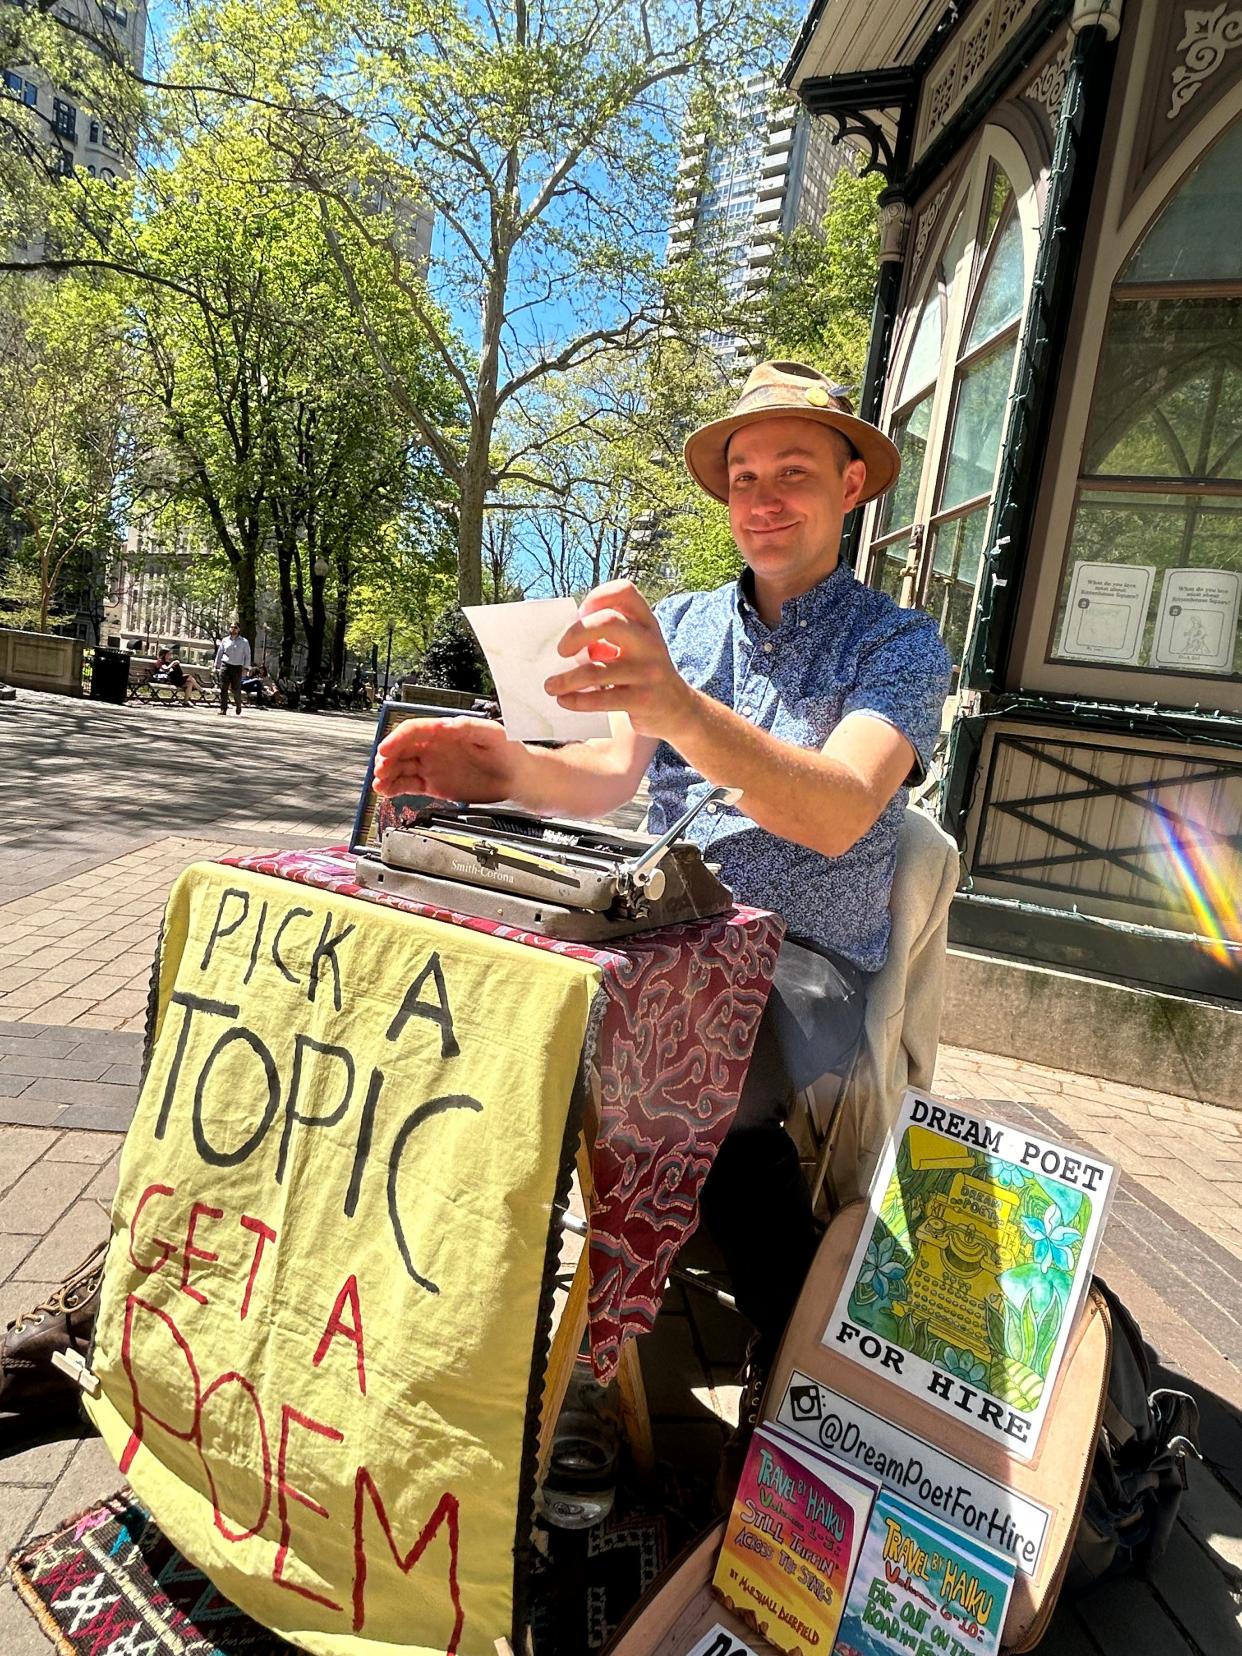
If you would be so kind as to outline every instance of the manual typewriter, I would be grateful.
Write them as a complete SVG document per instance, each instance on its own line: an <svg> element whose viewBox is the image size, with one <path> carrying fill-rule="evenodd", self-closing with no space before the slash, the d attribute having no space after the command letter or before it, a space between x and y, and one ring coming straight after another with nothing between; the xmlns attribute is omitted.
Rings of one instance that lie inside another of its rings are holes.
<svg viewBox="0 0 1242 1656"><path fill-rule="evenodd" d="M402 826L384 829L379 851L363 851L356 862L360 885L568 941L599 942L726 912L734 901L716 866L705 862L699 847L679 837L699 810L712 801L736 799L736 793L714 788L659 838L596 824L541 818L511 807L456 806L439 802L416 811Z"/></svg>

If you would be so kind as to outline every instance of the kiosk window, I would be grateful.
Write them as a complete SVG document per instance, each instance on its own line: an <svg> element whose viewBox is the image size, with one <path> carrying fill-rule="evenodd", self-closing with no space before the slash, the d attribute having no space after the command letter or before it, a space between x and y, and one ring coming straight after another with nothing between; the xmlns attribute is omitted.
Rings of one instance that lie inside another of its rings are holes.
<svg viewBox="0 0 1242 1656"><path fill-rule="evenodd" d="M1146 232L1113 287L1051 646L1052 658L1166 674L1242 676L1239 618L1242 595L1242 244L1236 230L1242 214L1242 127L1240 121L1204 156Z"/></svg>

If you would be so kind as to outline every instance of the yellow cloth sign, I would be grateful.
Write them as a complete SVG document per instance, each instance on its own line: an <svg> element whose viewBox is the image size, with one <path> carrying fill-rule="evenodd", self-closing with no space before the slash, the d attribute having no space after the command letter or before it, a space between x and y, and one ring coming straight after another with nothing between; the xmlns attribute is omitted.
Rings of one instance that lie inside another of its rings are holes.
<svg viewBox="0 0 1242 1656"><path fill-rule="evenodd" d="M166 908L153 1053L123 1157L92 1366L103 1386L89 1410L134 1490L172 1541L238 1606L289 1641L325 1656L489 1655L514 1620L515 1542L524 1549L540 1382L536 1333L553 1199L598 970L589 964L264 876L203 864L180 877Z"/></svg>

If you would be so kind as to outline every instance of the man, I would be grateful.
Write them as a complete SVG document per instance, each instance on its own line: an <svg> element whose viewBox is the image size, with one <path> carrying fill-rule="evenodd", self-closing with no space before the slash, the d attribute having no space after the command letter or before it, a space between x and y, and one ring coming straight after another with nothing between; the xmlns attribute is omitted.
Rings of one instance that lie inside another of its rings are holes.
<svg viewBox="0 0 1242 1656"><path fill-rule="evenodd" d="M241 682L244 671L251 666L251 652L248 640L241 635L239 623L235 620L230 625L229 636L220 643L217 649L213 665L219 677L220 703L219 716L227 716L228 700L231 691L237 716L241 716Z"/></svg>
<svg viewBox="0 0 1242 1656"><path fill-rule="evenodd" d="M631 798L645 773L652 793L648 827L660 833L712 785L743 790L735 806L709 805L689 829L738 899L782 914L790 931L738 1114L702 1192L702 1213L726 1256L739 1306L756 1326L755 1370L769 1366L813 1253L816 1233L794 1146L782 1126L792 1093L830 1076L845 1080L860 1041L867 977L884 963L889 933L888 906L906 783L921 777L934 747L949 676L949 660L931 619L858 584L838 553L844 515L893 484L901 461L894 446L813 369L778 361L754 369L732 413L691 435L685 463L706 492L728 503L732 532L747 567L741 579L714 592L679 595L651 609L630 582L614 582L590 592L559 646L561 655L589 657L546 681L564 708L609 712L612 736L555 750L511 744L496 724L455 719L407 721L381 743L374 782L381 795L426 794L475 802L511 799L535 811L574 816L602 815Z"/></svg>
<svg viewBox="0 0 1242 1656"><path fill-rule="evenodd" d="M691 435L686 464L707 492L728 502L732 530L747 567L741 580L713 592L670 597L653 612L630 582L613 582L590 593L560 644L561 655L589 659L550 678L547 687L565 707L609 711L612 736L555 750L510 743L499 724L465 718L403 722L380 746L374 784L382 795L422 794L478 802L513 799L533 810L579 816L603 815L631 797L647 773L651 790L650 827L659 831L713 784L742 789L737 805L702 812L691 829L738 898L782 913L790 930L736 1120L703 1189L702 1212L726 1255L739 1305L759 1331L744 1413L752 1410L813 1252L816 1236L795 1150L782 1125L792 1091L827 1075L846 1076L860 1038L866 978L883 962L888 938L888 902L906 782L920 775L931 755L948 680L948 659L931 620L859 585L837 556L844 515L894 482L900 457L882 432L855 417L822 375L796 364L773 363L754 370L732 414ZM0 1351L0 1408L32 1412L47 1390L18 1369L22 1345L11 1326ZM98 1292L98 1255L78 1275L91 1294L47 1317L57 1340L83 1342Z"/></svg>

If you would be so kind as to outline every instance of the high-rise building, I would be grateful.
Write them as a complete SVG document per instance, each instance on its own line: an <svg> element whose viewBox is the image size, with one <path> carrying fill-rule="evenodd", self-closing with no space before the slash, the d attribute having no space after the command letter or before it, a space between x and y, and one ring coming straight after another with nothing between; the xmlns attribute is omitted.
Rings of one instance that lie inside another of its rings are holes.
<svg viewBox="0 0 1242 1656"><path fill-rule="evenodd" d="M45 140L55 166L65 175L78 171L109 181L131 174L133 159L125 152L124 141L97 113L77 105L72 94L52 84L41 69L21 64L0 66L3 93L33 111L37 139ZM114 0L58 0L53 13L61 22L91 38L109 37L121 54L141 75L144 63L147 19L146 0L121 5Z"/></svg>
<svg viewBox="0 0 1242 1656"><path fill-rule="evenodd" d="M832 144L826 123L811 115L769 77L758 75L744 80L728 103L722 133L714 138L703 132L688 135L683 145L667 252L670 262L694 250L711 255L720 271L730 301L743 308L765 285L778 238L802 224L817 226L823 221L832 179L849 158ZM732 331L719 329L707 339L726 367L745 352L745 341Z"/></svg>

